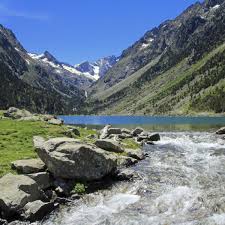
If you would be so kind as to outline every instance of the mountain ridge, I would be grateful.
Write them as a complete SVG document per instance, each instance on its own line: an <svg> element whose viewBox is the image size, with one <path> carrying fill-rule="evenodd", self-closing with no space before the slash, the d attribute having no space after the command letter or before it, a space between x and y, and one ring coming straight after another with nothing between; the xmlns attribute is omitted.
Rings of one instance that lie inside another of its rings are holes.
<svg viewBox="0 0 225 225"><path fill-rule="evenodd" d="M192 79L182 83L178 81L183 79L188 70L197 74L195 70L196 64L200 63L202 59L208 60L207 55L209 55L217 48L222 48L225 38L225 33L223 29L225 22L225 7L224 0L206 1L202 3L198 2L187 9L180 15L173 20L168 20L145 34L140 40L123 52L120 61L101 79L92 87L91 93L92 99L88 100L90 105L88 109L90 113L114 114L187 114L193 110L202 111L194 105L190 95L186 93L180 96L183 91L184 86L189 86L194 90L195 88L193 83L196 78L192 76ZM223 112L223 99L221 96L220 103L217 107L204 105L202 110L210 110L216 112ZM168 98L161 93L170 82L170 88L177 91L168 93ZM163 74L168 74L170 70L174 70L175 75L171 74L169 79ZM198 79L206 79L206 75L198 74ZM152 84L158 82L162 84L157 86L157 91ZM208 81L208 86L200 88L200 91L206 90L210 84ZM198 99L197 93L192 93L192 98ZM223 81L224 75L219 73L219 79ZM221 67L218 62L218 66L214 61L214 67ZM176 82L180 84L179 88L175 88ZM183 68L179 68L179 64L183 64ZM224 53L218 53L222 58ZM214 77L209 77L212 81ZM167 79L167 83L163 82Z"/></svg>

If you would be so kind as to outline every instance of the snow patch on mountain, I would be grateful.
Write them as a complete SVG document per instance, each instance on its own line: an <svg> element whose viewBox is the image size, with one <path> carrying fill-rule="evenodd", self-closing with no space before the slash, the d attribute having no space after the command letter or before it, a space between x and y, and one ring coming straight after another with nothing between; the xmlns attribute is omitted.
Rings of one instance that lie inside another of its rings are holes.
<svg viewBox="0 0 225 225"><path fill-rule="evenodd" d="M110 68L118 62L119 58L120 57L112 56L108 56L110 57L105 57L94 62L92 62L86 61L80 64L76 65L75 66L76 70L79 71L87 76L94 78L95 80L99 80L98 79L106 74Z"/></svg>

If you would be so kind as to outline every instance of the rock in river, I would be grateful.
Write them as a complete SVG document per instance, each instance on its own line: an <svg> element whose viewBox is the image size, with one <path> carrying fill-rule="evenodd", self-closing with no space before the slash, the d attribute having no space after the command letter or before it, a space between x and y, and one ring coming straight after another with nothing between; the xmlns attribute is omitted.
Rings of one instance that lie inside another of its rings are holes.
<svg viewBox="0 0 225 225"><path fill-rule="evenodd" d="M42 200L38 200L36 201L27 203L24 208L25 212L24 214L25 218L32 222L34 222L32 221L42 220L44 216L45 216L53 211L55 207L53 202L47 202L47 203L40 201Z"/></svg>
<svg viewBox="0 0 225 225"><path fill-rule="evenodd" d="M55 138L45 141L39 137L34 137L34 144L38 155L41 159L46 165L49 171L56 177L67 179L71 179L84 180L88 181L100 179L107 175L112 173L116 167L116 157L112 154L97 147L93 145L83 144L79 140L68 138Z"/></svg>
<svg viewBox="0 0 225 225"><path fill-rule="evenodd" d="M225 134L225 127L224 127L220 128L220 129L216 131L216 134L222 135Z"/></svg>

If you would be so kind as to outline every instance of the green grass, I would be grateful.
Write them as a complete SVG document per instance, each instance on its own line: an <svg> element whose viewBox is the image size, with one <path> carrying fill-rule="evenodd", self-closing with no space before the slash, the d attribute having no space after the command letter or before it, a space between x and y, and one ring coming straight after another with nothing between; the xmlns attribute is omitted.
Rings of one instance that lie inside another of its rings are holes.
<svg viewBox="0 0 225 225"><path fill-rule="evenodd" d="M129 139L123 139L122 143L125 148L130 149L136 149L140 148L140 145L131 138Z"/></svg>
<svg viewBox="0 0 225 225"><path fill-rule="evenodd" d="M73 189L73 192L76 194L84 194L86 192L86 188L84 184L82 183L76 183Z"/></svg>
<svg viewBox="0 0 225 225"><path fill-rule="evenodd" d="M66 130L66 126L59 126L49 125L43 122L18 121L8 119L6 120L0 120L0 177L8 172L12 172L10 166L11 162L15 160L30 158L34 158L37 157L33 147L33 136L37 135L45 137L57 137L62 136L64 131Z"/></svg>

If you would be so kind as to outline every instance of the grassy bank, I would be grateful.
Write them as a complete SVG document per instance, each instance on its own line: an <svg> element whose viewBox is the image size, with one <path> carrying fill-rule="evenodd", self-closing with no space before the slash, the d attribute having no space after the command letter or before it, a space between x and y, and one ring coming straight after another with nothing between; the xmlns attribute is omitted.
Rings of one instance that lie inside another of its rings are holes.
<svg viewBox="0 0 225 225"><path fill-rule="evenodd" d="M34 150L33 145L33 136L41 136L47 138L56 137L60 137L65 136L64 133L69 129L65 126L60 126L50 125L44 122L20 121L8 119L0 119L0 177L9 172L13 172L11 169L11 162L17 160L29 158L36 158L37 156ZM86 138L89 134L97 134L97 130L90 130L83 128L78 128L79 132L80 130L81 137L76 137L82 140L89 142L93 142L94 140ZM132 140L126 139L123 144L128 148L132 148L134 149L140 147ZM4 111L0 111L0 115L1 117Z"/></svg>

